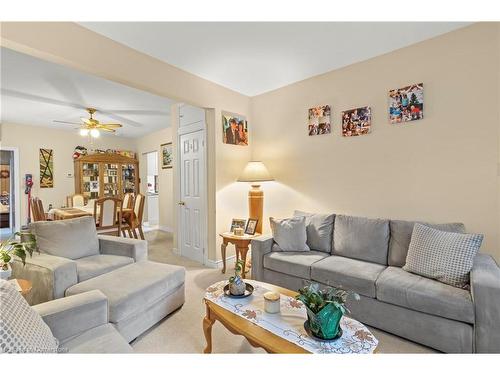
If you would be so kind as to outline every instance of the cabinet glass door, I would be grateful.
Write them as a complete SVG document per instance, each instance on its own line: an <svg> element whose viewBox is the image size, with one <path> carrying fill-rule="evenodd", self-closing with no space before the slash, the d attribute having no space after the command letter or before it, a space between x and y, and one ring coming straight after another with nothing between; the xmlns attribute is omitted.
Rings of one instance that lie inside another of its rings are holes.
<svg viewBox="0 0 500 375"><path fill-rule="evenodd" d="M106 197L114 197L119 195L119 165L110 163L103 164L104 168L103 173L103 195Z"/></svg>
<svg viewBox="0 0 500 375"><path fill-rule="evenodd" d="M82 193L86 198L91 199L97 199L99 196L99 163L82 163Z"/></svg>
<svg viewBox="0 0 500 375"><path fill-rule="evenodd" d="M136 168L134 164L123 164L122 167L122 190L123 194L128 193L136 193Z"/></svg>

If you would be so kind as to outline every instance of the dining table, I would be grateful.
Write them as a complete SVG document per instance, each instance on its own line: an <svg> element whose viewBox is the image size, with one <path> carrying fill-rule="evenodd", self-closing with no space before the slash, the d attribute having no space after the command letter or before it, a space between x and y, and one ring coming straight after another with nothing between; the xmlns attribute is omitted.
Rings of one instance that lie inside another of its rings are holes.
<svg viewBox="0 0 500 375"><path fill-rule="evenodd" d="M94 216L94 207L89 205L84 206L76 206L68 208L54 208L48 211L48 218L51 220L64 220L87 216ZM128 222L134 219L135 216L132 208L122 208L122 218ZM97 209L97 216L99 213L99 206Z"/></svg>

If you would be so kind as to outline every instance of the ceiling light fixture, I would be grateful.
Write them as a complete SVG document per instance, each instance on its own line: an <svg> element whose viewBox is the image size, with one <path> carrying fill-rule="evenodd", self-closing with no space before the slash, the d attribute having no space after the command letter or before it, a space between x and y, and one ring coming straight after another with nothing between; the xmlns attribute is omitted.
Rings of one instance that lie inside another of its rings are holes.
<svg viewBox="0 0 500 375"><path fill-rule="evenodd" d="M98 138L100 135L100 133L98 129L91 129L90 132L91 137L96 138Z"/></svg>
<svg viewBox="0 0 500 375"><path fill-rule="evenodd" d="M83 136L88 136L89 132L89 129L85 128L81 128L79 132L80 135Z"/></svg>

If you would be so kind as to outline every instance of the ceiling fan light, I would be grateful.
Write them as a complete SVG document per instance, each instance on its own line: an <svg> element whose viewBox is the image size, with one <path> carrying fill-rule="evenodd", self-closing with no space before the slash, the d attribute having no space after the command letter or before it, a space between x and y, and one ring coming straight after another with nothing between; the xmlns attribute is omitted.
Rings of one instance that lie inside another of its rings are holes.
<svg viewBox="0 0 500 375"><path fill-rule="evenodd" d="M98 138L100 135L100 133L98 129L91 129L90 131L90 135L95 138Z"/></svg>
<svg viewBox="0 0 500 375"><path fill-rule="evenodd" d="M82 136L87 136L89 133L89 129L83 128L82 127L79 131L79 134Z"/></svg>

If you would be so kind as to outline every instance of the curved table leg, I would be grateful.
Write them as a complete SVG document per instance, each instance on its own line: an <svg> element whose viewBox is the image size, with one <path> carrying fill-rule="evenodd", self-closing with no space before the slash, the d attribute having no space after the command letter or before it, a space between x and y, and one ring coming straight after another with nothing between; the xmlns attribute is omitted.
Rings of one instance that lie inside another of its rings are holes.
<svg viewBox="0 0 500 375"><path fill-rule="evenodd" d="M224 274L226 270L226 253L227 243L223 242L221 245L221 254L223 263L223 267L222 272Z"/></svg>
<svg viewBox="0 0 500 375"><path fill-rule="evenodd" d="M207 354L212 352L212 327L215 322L215 320L211 317L211 313L209 308L207 305L206 310L206 315L204 319L203 320L203 328L206 341L206 346L203 353Z"/></svg>

